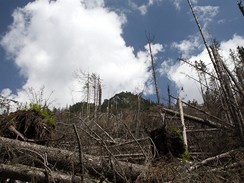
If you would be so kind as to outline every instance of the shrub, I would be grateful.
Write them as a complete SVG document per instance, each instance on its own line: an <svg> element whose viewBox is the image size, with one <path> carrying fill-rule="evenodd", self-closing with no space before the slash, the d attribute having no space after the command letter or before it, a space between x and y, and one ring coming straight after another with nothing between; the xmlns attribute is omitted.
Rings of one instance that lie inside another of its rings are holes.
<svg viewBox="0 0 244 183"><path fill-rule="evenodd" d="M32 103L31 102L30 107L29 109L34 111L40 115L48 125L53 126L57 125L56 124L56 121L55 120L52 116L52 115L51 111L47 108L40 106L42 105Z"/></svg>

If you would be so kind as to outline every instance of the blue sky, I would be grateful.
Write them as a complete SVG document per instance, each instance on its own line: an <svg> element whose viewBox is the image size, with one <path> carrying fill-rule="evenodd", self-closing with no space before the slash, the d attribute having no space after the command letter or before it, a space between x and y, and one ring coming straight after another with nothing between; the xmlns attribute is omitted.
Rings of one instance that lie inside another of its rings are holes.
<svg viewBox="0 0 244 183"><path fill-rule="evenodd" d="M209 64L209 59L204 48L195 23L186 0L59 0L55 1L41 0L0 0L0 13L1 19L0 34L1 38L0 55L0 93L7 97L22 101L29 100L24 91L32 86L36 91L44 85L48 97L51 92L56 106L62 106L83 100L84 96L80 92L82 85L74 79L74 72L81 71L99 74L103 82L103 97L108 98L121 91L143 92L148 97L153 98L154 90L150 79L151 75L147 44L146 33L154 34L154 42L153 49L156 59L157 73L162 101L167 97L167 85L169 84L174 95L181 95L186 100L196 99L201 101L198 84L184 75L189 73L193 77L197 77L192 68L176 61L180 57L187 58L193 62L200 59ZM226 62L229 62L228 53L230 48L234 49L238 46L244 46L243 17L235 1L209 0L191 0L209 43L214 37L221 43L221 53Z"/></svg>

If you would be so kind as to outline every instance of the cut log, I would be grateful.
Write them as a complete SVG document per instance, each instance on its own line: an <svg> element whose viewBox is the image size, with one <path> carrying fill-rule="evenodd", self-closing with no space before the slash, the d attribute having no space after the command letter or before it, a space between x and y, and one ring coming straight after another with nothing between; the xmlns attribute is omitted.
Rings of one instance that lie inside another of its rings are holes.
<svg viewBox="0 0 244 183"><path fill-rule="evenodd" d="M19 164L12 165L0 164L0 180L3 180L9 178L16 180L25 181L31 182L35 180L35 182L39 183L46 182L57 182L68 183L72 182L76 183L81 182L81 178L78 176L73 176L69 175L59 172L48 171L48 173L45 169L33 167L28 166Z"/></svg>
<svg viewBox="0 0 244 183"><path fill-rule="evenodd" d="M14 153L18 155L21 152L30 153L31 151L42 155L46 154L47 158L49 164L55 164L55 168L63 169L68 171L72 171L72 163L75 168L80 168L79 153L69 151L56 148L48 147L40 145L11 139L0 137L0 153L4 153L7 149ZM97 176L101 176L101 174L110 179L114 179L115 176L117 182L125 182L125 178L134 180L147 168L144 166L125 162L117 161L115 160L111 161L107 158L103 158L95 156L84 154L83 165L90 175ZM33 158L29 157L30 159L30 163L34 162Z"/></svg>

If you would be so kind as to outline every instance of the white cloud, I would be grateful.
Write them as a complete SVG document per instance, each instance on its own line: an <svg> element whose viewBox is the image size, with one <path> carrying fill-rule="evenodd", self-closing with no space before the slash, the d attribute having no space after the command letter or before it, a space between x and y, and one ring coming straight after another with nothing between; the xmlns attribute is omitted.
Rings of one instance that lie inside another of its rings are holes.
<svg viewBox="0 0 244 183"><path fill-rule="evenodd" d="M160 71L162 75L167 75L168 78L175 83L178 89L179 94L186 100L191 100L195 99L200 102L202 102L202 98L200 92L200 87L199 83L188 77L187 75L196 79L198 79L198 76L195 70L190 66L186 64L181 62L178 62L175 64L173 66L171 60L167 61L166 59L166 61L162 63ZM230 39L226 41L222 41L220 44L219 52L225 62L229 65L231 65L231 60L229 56L229 52L230 48L235 50L238 46L244 46L244 37L242 36L236 35L232 35L234 36ZM208 65L209 70L213 70L212 65L206 49L204 49L200 54L194 55L189 55L189 62L190 60L192 64L196 61L202 60L206 65Z"/></svg>
<svg viewBox="0 0 244 183"><path fill-rule="evenodd" d="M186 3L186 1L180 0L170 0L173 4L177 10L181 10L181 6L182 2L185 3ZM197 4L198 2L198 0L191 0L192 5L193 4Z"/></svg>
<svg viewBox="0 0 244 183"><path fill-rule="evenodd" d="M148 11L148 8L152 6L156 3L159 3L163 1L164 0L148 0L147 3L142 4L138 5L137 3L133 2L133 0L129 0L128 3L129 1L129 6L134 10L138 10L141 14L142 15L146 15Z"/></svg>
<svg viewBox="0 0 244 183"><path fill-rule="evenodd" d="M195 5L194 10L197 16L199 21L202 23L202 28L205 30L206 29L208 24L213 21L214 17L219 13L219 7L217 6L196 6Z"/></svg>
<svg viewBox="0 0 244 183"><path fill-rule="evenodd" d="M156 55L160 52L164 52L165 51L163 45L158 43L154 44L151 44L151 50L153 55ZM147 45L149 44L145 45L144 49L145 47L145 51L146 49L149 54L149 45Z"/></svg>
<svg viewBox="0 0 244 183"><path fill-rule="evenodd" d="M9 88L5 88L7 89L3 89L0 94L2 96L6 98L10 96L12 92Z"/></svg>
<svg viewBox="0 0 244 183"><path fill-rule="evenodd" d="M146 57L147 57L149 64L150 62L150 67L149 72L150 70L149 77L149 78L145 86L144 87L144 94L147 95L151 95L155 94L155 88L153 84L152 85L153 81L152 74L151 75L152 70L151 63L151 58L149 49L149 45L148 44L144 46L145 50L147 50L147 52L141 52L141 54L144 54L143 58ZM156 68L157 71L157 67L156 65L158 64L156 64L159 58L157 56L158 53L166 51L164 50L164 46L161 44L155 43L157 44L151 44L151 50L153 55L154 61L154 65Z"/></svg>
<svg viewBox="0 0 244 183"><path fill-rule="evenodd" d="M207 30L208 24L213 21L214 17L219 13L219 7L215 6L196 6L195 5L194 10L196 14L206 40L212 39ZM188 38L179 42L173 42L171 46L172 48L176 48L181 53L183 57L187 57L190 55L194 54L195 51L200 51L198 50L202 49L202 38L201 38L199 33L196 34L188 36ZM195 21L194 19L194 23L195 25ZM198 1L194 2L197 3L197 2Z"/></svg>
<svg viewBox="0 0 244 183"><path fill-rule="evenodd" d="M244 46L244 37L236 34L234 34L232 39L226 40L221 42L220 47L220 52L222 56L223 54L224 58L228 58L229 56L229 50L231 49L233 49L231 50L236 49L237 46Z"/></svg>
<svg viewBox="0 0 244 183"><path fill-rule="evenodd" d="M180 3L181 5L182 0L172 0L172 1L174 5L177 10L180 10L181 8Z"/></svg>
<svg viewBox="0 0 244 183"><path fill-rule="evenodd" d="M173 42L171 46L172 48L176 48L182 56L183 57L189 57L189 55L191 55L194 51L199 50L200 47L201 49L201 44L200 40L201 41L199 36L189 36L188 39L183 40L179 42Z"/></svg>
<svg viewBox="0 0 244 183"><path fill-rule="evenodd" d="M29 87L33 87L37 90L44 86L48 95L54 90L53 97L57 101L56 105L64 106L71 103L72 97L76 103L82 98L78 92L71 92L78 86L73 76L74 71L80 69L87 72L99 74L103 82L104 87L103 94L105 98L112 96L115 92L119 92L123 90L132 91L144 88L144 84L150 76L148 72L147 54L142 51L134 55L133 51L133 47L127 46L122 36L122 27L125 22L125 18L105 8L102 0L83 0L82 3L78 0L59 0L55 1L43 0L37 0L27 5L23 8L15 10L13 15L14 21L10 28L9 32L1 39L1 44L7 52L15 61L16 65L20 68L21 74L25 76L27 80L23 87L17 92L17 99L27 100L23 91ZM159 51L163 47L157 44L153 47L155 52Z"/></svg>
<svg viewBox="0 0 244 183"><path fill-rule="evenodd" d="M81 2L83 2L85 7L88 8L89 8L104 7L105 3L104 4L104 0L81 0Z"/></svg>

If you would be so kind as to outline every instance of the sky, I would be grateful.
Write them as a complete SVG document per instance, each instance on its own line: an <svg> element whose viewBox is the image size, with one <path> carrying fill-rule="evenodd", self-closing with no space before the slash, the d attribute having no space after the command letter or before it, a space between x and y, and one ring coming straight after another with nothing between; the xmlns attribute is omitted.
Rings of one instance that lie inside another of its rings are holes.
<svg viewBox="0 0 244 183"><path fill-rule="evenodd" d="M85 100L85 95L82 91L83 84L79 82L74 76L76 72L93 73L100 76L102 83L103 99L109 98L121 91L129 91L136 94L142 92L146 98L155 99L155 93L152 78L148 45L148 36L152 41L152 49L154 57L161 101L166 104L167 98L167 87L170 86L172 95L180 96L185 100L195 100L202 102L199 84L187 75L197 79L197 73L190 66L179 61L178 58L186 58L193 63L200 60L204 61L211 71L211 64L190 9L186 0L0 0L0 15L1 19L0 32L0 95L22 102L28 102L30 98L26 91L31 88L37 93L44 87L44 98L50 100L53 106L64 107ZM191 1L209 45L214 38L220 43L220 52L225 62L230 64L229 50L234 49L238 46L244 46L244 18L238 8L236 1L232 0L203 0L191 0Z"/></svg>

